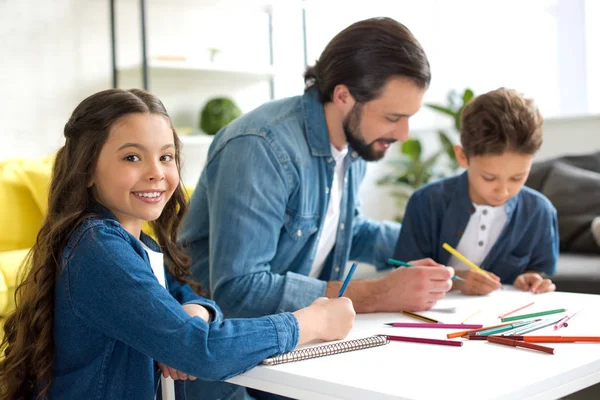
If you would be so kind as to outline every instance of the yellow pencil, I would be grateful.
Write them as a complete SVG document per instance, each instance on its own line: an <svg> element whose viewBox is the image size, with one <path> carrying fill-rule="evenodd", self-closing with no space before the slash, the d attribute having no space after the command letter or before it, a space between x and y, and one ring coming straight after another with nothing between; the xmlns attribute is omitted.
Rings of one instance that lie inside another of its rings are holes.
<svg viewBox="0 0 600 400"><path fill-rule="evenodd" d="M452 247L446 243L445 244L444 242L442 247L461 261L465 264L470 268L474 270L483 274L487 274L488 273L480 268L480 267L473 263L465 257Z"/></svg>

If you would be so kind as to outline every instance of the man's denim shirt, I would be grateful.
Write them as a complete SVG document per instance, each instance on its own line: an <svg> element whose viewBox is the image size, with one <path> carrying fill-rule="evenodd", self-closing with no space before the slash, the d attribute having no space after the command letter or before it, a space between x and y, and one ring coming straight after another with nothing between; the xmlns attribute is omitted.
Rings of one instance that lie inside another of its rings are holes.
<svg viewBox="0 0 600 400"><path fill-rule="evenodd" d="M505 207L508 217L507 221L498 239L479 267L492 272L501 278L502 283L512 284L516 277L526 271L536 271L550 275L555 272L559 248L557 213L550 201L540 193L528 187L523 187L521 191L507 202ZM469 195L468 186L468 170L460 175L429 184L415 191L408 203L394 257L400 260L410 260L429 257L442 264L448 264L450 254L442 248L444 242L456 248L472 214L475 210Z"/></svg>
<svg viewBox="0 0 600 400"><path fill-rule="evenodd" d="M345 161L345 175L336 243L318 279L308 277L311 270L328 205L335 166L331 151L323 104L319 102L316 89L309 89L304 95L270 102L239 118L218 133L210 147L207 162L190 202L190 209L182 227L181 241L192 249L192 269L197 281L210 286L212 297L220 306L227 317L249 317L294 310L307 306L318 297L325 295L327 280L343 280L346 263L349 259L384 267L394 248L400 226L396 223L377 223L361 216L358 205L358 191L366 169L365 162L350 148Z"/></svg>
<svg viewBox="0 0 600 400"><path fill-rule="evenodd" d="M194 294L189 286L178 282L170 273L166 272L167 290L161 286L153 272L146 252L139 241L125 230L108 211L102 209L102 215L86 221L74 231L62 253L62 269L57 277L55 292L54 332L55 354L50 399L154 399L160 377L154 360L202 379L211 380L225 379L249 369L271 355L292 350L297 345L299 328L296 318L289 313L255 319L223 320L220 310L213 302ZM190 317L180 305L187 303L201 304L213 312L213 320L208 323L197 317ZM151 250L160 251L158 245L150 238L142 234L142 240ZM183 398L182 380L176 383L177 398ZM212 393L204 392L204 398L217 398ZM211 384L203 385L210 390Z"/></svg>

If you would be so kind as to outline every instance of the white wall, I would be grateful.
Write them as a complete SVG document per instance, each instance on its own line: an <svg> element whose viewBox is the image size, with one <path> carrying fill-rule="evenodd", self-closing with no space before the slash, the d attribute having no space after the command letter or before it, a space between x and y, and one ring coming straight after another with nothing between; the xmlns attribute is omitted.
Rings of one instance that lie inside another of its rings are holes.
<svg viewBox="0 0 600 400"><path fill-rule="evenodd" d="M87 95L111 86L108 1L90 0L0 0L0 99L0 160L14 157L43 155L53 151L62 144L62 129L74 107ZM264 26L252 35L240 20L220 17L207 5L209 1L148 0L149 55L179 52L199 56L215 45L227 47L227 40L250 64L265 59ZM276 79L276 97L282 97L301 92L303 85L301 77L303 60L300 10L286 3L286 7L275 7L274 30L275 62L280 69ZM195 124L199 108L207 96L217 94L230 83L218 81L216 86L200 79L177 76L151 76L151 83L175 119L176 124ZM545 128L545 142L537 158L546 158L566 153L582 153L600 148L600 116L547 120ZM388 191L375 183L388 166L386 162L398 151L393 147L386 158L378 163L370 164L361 197L364 213L376 219L394 218L396 206ZM119 0L118 4L118 57L120 64L132 64L140 60L138 2L133 0ZM235 88L240 104L245 111L266 100L265 82L238 82ZM188 150L194 156L186 156L185 182L193 185L204 160L207 144L201 139L188 144ZM415 131L414 135L422 137L432 136L425 131ZM228 31L234 32L238 40L226 39ZM207 26L214 26L216 22L222 29L210 31ZM221 54L226 59L233 56L230 50ZM249 46L254 41L260 42L261 46Z"/></svg>

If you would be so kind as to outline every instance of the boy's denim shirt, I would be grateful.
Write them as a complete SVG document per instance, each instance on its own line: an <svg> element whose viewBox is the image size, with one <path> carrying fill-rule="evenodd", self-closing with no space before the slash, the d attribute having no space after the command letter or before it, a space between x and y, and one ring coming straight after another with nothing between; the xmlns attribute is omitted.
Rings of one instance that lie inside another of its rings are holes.
<svg viewBox="0 0 600 400"><path fill-rule="evenodd" d="M526 271L535 271L549 275L555 272L559 249L557 213L550 201L540 193L528 187L523 187L520 192L508 201L505 206L508 217L507 221L499 237L479 267L492 272L501 278L502 283L512 284L517 276ZM441 247L445 242L456 248L474 210L468 189L468 170L460 175L429 184L415 191L408 203L394 257L401 260L410 260L429 257L442 264L447 264L451 255Z"/></svg>
<svg viewBox="0 0 600 400"><path fill-rule="evenodd" d="M318 279L309 277L326 213L334 174L335 162L332 157L323 104L319 102L316 89L309 89L301 96L270 102L237 119L218 133L210 147L206 164L190 202L190 208L183 224L180 238L184 245L191 246L192 268L196 279L211 290L212 297L221 307L226 317L254 317L278 312L293 311L309 305L318 297L325 295L327 280L343 280L346 262L350 259L383 267L392 254L399 231L399 224L374 222L360 215L358 203L358 192L367 164L350 148L345 161L345 174L336 243Z"/></svg>
<svg viewBox="0 0 600 400"><path fill-rule="evenodd" d="M299 328L296 318L289 313L249 320L223 320L220 310L213 302L196 295L188 285L179 283L170 273L166 272L167 289L162 287L152 271L148 257L140 242L125 230L105 208L96 207L101 214L82 223L71 235L62 253L62 267L58 274L55 288L54 331L55 354L50 399L153 399L160 379L155 360L204 380L225 379L251 368L267 357L293 349L297 345ZM214 318L208 323L197 317L190 317L180 305L190 303L199 304L211 310ZM152 250L160 251L159 245L143 233L141 239ZM177 398L184 399L182 381L176 381ZM218 396L205 391L206 399ZM210 381L204 388L210 390Z"/></svg>

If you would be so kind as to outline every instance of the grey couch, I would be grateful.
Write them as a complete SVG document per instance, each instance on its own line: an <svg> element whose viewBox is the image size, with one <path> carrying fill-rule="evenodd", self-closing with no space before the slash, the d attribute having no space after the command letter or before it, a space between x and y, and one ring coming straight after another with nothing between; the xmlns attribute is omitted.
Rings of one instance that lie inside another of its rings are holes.
<svg viewBox="0 0 600 400"><path fill-rule="evenodd" d="M556 207L558 214L560 242L560 255L556 274L553 279L557 286L557 290L572 292L600 294L600 247L594 238L590 229L592 220L600 214L600 152L581 155L570 155L534 163L530 175L526 184L546 195Z"/></svg>

